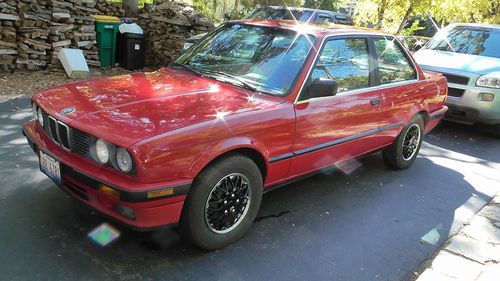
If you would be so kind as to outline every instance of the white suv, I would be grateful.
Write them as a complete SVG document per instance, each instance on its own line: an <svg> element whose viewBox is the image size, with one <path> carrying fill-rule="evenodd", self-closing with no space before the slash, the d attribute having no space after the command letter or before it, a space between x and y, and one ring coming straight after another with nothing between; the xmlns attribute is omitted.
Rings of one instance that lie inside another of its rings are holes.
<svg viewBox="0 0 500 281"><path fill-rule="evenodd" d="M468 124L481 123L494 125L494 134L500 137L500 25L486 24L452 24L441 30L421 49L413 55L423 69L442 73L448 80L449 90L447 104L449 108L446 118L451 121Z"/></svg>

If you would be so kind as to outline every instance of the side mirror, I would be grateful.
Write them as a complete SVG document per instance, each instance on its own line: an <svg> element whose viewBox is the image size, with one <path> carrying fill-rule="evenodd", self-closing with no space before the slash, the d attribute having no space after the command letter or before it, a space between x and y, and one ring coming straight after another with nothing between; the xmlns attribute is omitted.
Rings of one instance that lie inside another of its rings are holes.
<svg viewBox="0 0 500 281"><path fill-rule="evenodd" d="M338 86L337 82L334 80L322 78L318 78L316 79L315 79L309 84L308 89L308 98L315 98L322 97L333 96L337 94Z"/></svg>

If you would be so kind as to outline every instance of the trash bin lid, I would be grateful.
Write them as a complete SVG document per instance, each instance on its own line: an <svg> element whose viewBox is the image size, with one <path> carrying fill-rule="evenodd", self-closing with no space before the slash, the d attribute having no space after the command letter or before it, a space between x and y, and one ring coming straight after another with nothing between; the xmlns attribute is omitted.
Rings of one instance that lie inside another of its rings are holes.
<svg viewBox="0 0 500 281"><path fill-rule="evenodd" d="M119 26L119 30L122 34L126 33L143 34L143 31L141 27L135 23L127 24L128 23L124 23Z"/></svg>
<svg viewBox="0 0 500 281"><path fill-rule="evenodd" d="M92 17L94 17L97 22L121 22L119 18L114 16L98 15L92 15Z"/></svg>

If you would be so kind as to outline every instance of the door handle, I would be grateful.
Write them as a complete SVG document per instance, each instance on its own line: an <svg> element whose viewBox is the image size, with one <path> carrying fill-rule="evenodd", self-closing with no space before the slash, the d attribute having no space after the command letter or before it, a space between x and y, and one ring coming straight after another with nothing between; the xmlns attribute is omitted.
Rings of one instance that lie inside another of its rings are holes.
<svg viewBox="0 0 500 281"><path fill-rule="evenodd" d="M374 98L376 99L372 99L370 100L370 104L375 106L376 105L380 104L380 98Z"/></svg>

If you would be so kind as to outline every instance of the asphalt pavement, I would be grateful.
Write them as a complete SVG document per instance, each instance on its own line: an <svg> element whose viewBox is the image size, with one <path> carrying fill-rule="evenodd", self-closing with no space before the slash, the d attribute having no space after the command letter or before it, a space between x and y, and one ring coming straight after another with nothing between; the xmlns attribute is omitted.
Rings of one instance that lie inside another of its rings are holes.
<svg viewBox="0 0 500 281"><path fill-rule="evenodd" d="M29 147L21 133L21 124L31 117L28 99L19 99L0 103L0 280L410 280L414 278L414 272L429 257L500 189L500 140L490 136L480 128L444 123L427 136L419 157L409 170L393 172L383 164L380 154L368 155L349 167L359 167L350 173L332 169L265 194L258 217L248 234L239 242L225 249L209 252L197 249L183 241L174 228L151 233L140 233L115 225L120 232L120 238L106 247L99 246L87 237L88 233L106 221L76 200L66 195L39 171L37 158Z"/></svg>

